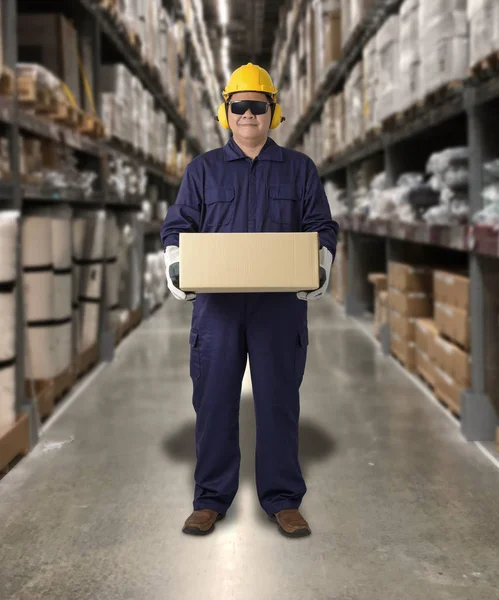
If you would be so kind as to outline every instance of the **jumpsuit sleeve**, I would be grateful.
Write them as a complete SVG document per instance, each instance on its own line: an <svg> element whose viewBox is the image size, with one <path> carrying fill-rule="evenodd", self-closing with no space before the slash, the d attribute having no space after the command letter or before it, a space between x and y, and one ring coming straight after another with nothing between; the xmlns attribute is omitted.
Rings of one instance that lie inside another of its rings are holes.
<svg viewBox="0 0 499 600"><path fill-rule="evenodd" d="M325 247L330 251L334 259L336 252L337 236L339 228L339 224L332 219L329 203L315 164L310 160L307 167L307 173L305 185L304 211L302 223L304 232L319 232L320 247Z"/></svg>
<svg viewBox="0 0 499 600"><path fill-rule="evenodd" d="M202 204L202 198L201 187L193 171L192 164L187 166L174 206L170 207L161 229L161 238L164 250L168 246L179 246L179 233L194 233L199 232L200 227Z"/></svg>

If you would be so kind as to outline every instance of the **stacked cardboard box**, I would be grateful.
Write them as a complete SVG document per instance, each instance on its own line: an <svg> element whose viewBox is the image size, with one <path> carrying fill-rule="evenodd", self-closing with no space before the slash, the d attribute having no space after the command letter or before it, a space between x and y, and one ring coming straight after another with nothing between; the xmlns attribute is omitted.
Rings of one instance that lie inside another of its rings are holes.
<svg viewBox="0 0 499 600"><path fill-rule="evenodd" d="M470 46L470 53L469 57L470 67L474 67L480 61L499 49L499 4L494 0L468 0L467 7L467 13L469 24Z"/></svg>
<svg viewBox="0 0 499 600"><path fill-rule="evenodd" d="M436 380L436 340L438 336L438 330L433 319L416 319L415 324L416 358L416 367L417 371L430 386L434 389Z"/></svg>
<svg viewBox="0 0 499 600"><path fill-rule="evenodd" d="M379 340L382 325L388 323L387 302L388 295L387 291L388 287L388 279L386 274L371 273L368 278L369 282L374 286L375 303L374 316L374 323L375 335Z"/></svg>
<svg viewBox="0 0 499 600"><path fill-rule="evenodd" d="M366 132L379 126L377 108L378 78L379 74L377 62L376 43L376 37L372 37L367 43L363 51L364 77L364 110L365 126Z"/></svg>
<svg viewBox="0 0 499 600"><path fill-rule="evenodd" d="M408 370L414 371L416 368L415 319L431 317L433 311L432 292L433 279L431 270L425 267L414 266L402 263L390 262L388 271L389 301L390 313L389 317L391 344L392 353L405 365Z"/></svg>
<svg viewBox="0 0 499 600"><path fill-rule="evenodd" d="M342 46L344 47L349 40L351 35L360 24L362 20L366 15L369 9L372 4L372 0L342 0L341 5L341 16L342 20L341 24L342 30Z"/></svg>
<svg viewBox="0 0 499 600"><path fill-rule="evenodd" d="M466 0L420 0L419 21L419 34L421 54L422 94L425 95L450 82L463 79L467 76L469 57L468 22L466 11Z"/></svg>
<svg viewBox="0 0 499 600"><path fill-rule="evenodd" d="M469 314L470 304L470 286L469 279L462 275L440 271L434 271L435 321L439 334L436 340L436 372L435 393L448 405L455 411L459 413L461 392L468 388L470 384L470 318Z"/></svg>

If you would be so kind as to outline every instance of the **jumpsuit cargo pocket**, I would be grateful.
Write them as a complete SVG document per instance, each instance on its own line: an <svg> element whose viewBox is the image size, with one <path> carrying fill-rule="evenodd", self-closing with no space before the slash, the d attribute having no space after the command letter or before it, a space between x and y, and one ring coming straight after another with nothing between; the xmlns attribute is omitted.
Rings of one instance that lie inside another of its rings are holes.
<svg viewBox="0 0 499 600"><path fill-rule="evenodd" d="M206 210L205 219L205 224L209 227L216 229L227 225L232 222L234 210L234 198L235 194L234 187L222 186L205 189L205 206Z"/></svg>
<svg viewBox="0 0 499 600"><path fill-rule="evenodd" d="M198 380L201 374L201 360L199 346L199 336L198 331L192 330L190 334L190 344L191 348L190 363L190 374L191 378L194 382Z"/></svg>
<svg viewBox="0 0 499 600"><path fill-rule="evenodd" d="M295 366L296 374L298 381L299 385L301 385L304 376L307 356L307 352L309 341L308 332L308 328L304 328L299 331L296 351Z"/></svg>
<svg viewBox="0 0 499 600"><path fill-rule="evenodd" d="M281 225L290 230L294 230L298 228L299 204L299 197L291 184L282 184L280 185L270 185L270 215L273 222Z"/></svg>

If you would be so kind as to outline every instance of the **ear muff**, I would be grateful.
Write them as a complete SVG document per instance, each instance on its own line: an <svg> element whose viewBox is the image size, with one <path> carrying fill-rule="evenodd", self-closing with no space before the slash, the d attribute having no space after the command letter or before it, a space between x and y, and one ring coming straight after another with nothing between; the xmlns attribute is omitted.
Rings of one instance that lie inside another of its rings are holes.
<svg viewBox="0 0 499 600"><path fill-rule="evenodd" d="M224 103L220 105L216 119L224 129L229 129L229 125L227 115L226 104Z"/></svg>
<svg viewBox="0 0 499 600"><path fill-rule="evenodd" d="M270 126L270 129L274 129L278 127L285 119L282 114L282 109L280 104L276 103L274 107L274 110Z"/></svg>

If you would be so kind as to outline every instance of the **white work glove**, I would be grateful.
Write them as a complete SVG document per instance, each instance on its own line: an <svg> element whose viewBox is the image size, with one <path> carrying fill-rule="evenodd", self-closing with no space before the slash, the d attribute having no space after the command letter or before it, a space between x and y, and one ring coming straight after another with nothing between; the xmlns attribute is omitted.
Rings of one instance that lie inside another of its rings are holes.
<svg viewBox="0 0 499 600"><path fill-rule="evenodd" d="M169 246L165 249L164 258L166 269L166 274L168 287L173 296L178 300L189 301L194 301L196 298L196 294L192 293L185 293L179 289L179 248L176 246Z"/></svg>
<svg viewBox="0 0 499 600"><path fill-rule="evenodd" d="M316 300L322 297L326 292L328 287L331 270L333 262L333 257L331 253L327 248L322 247L319 254L320 272L320 286L317 290L310 292L298 292L297 297L301 300L307 301Z"/></svg>

